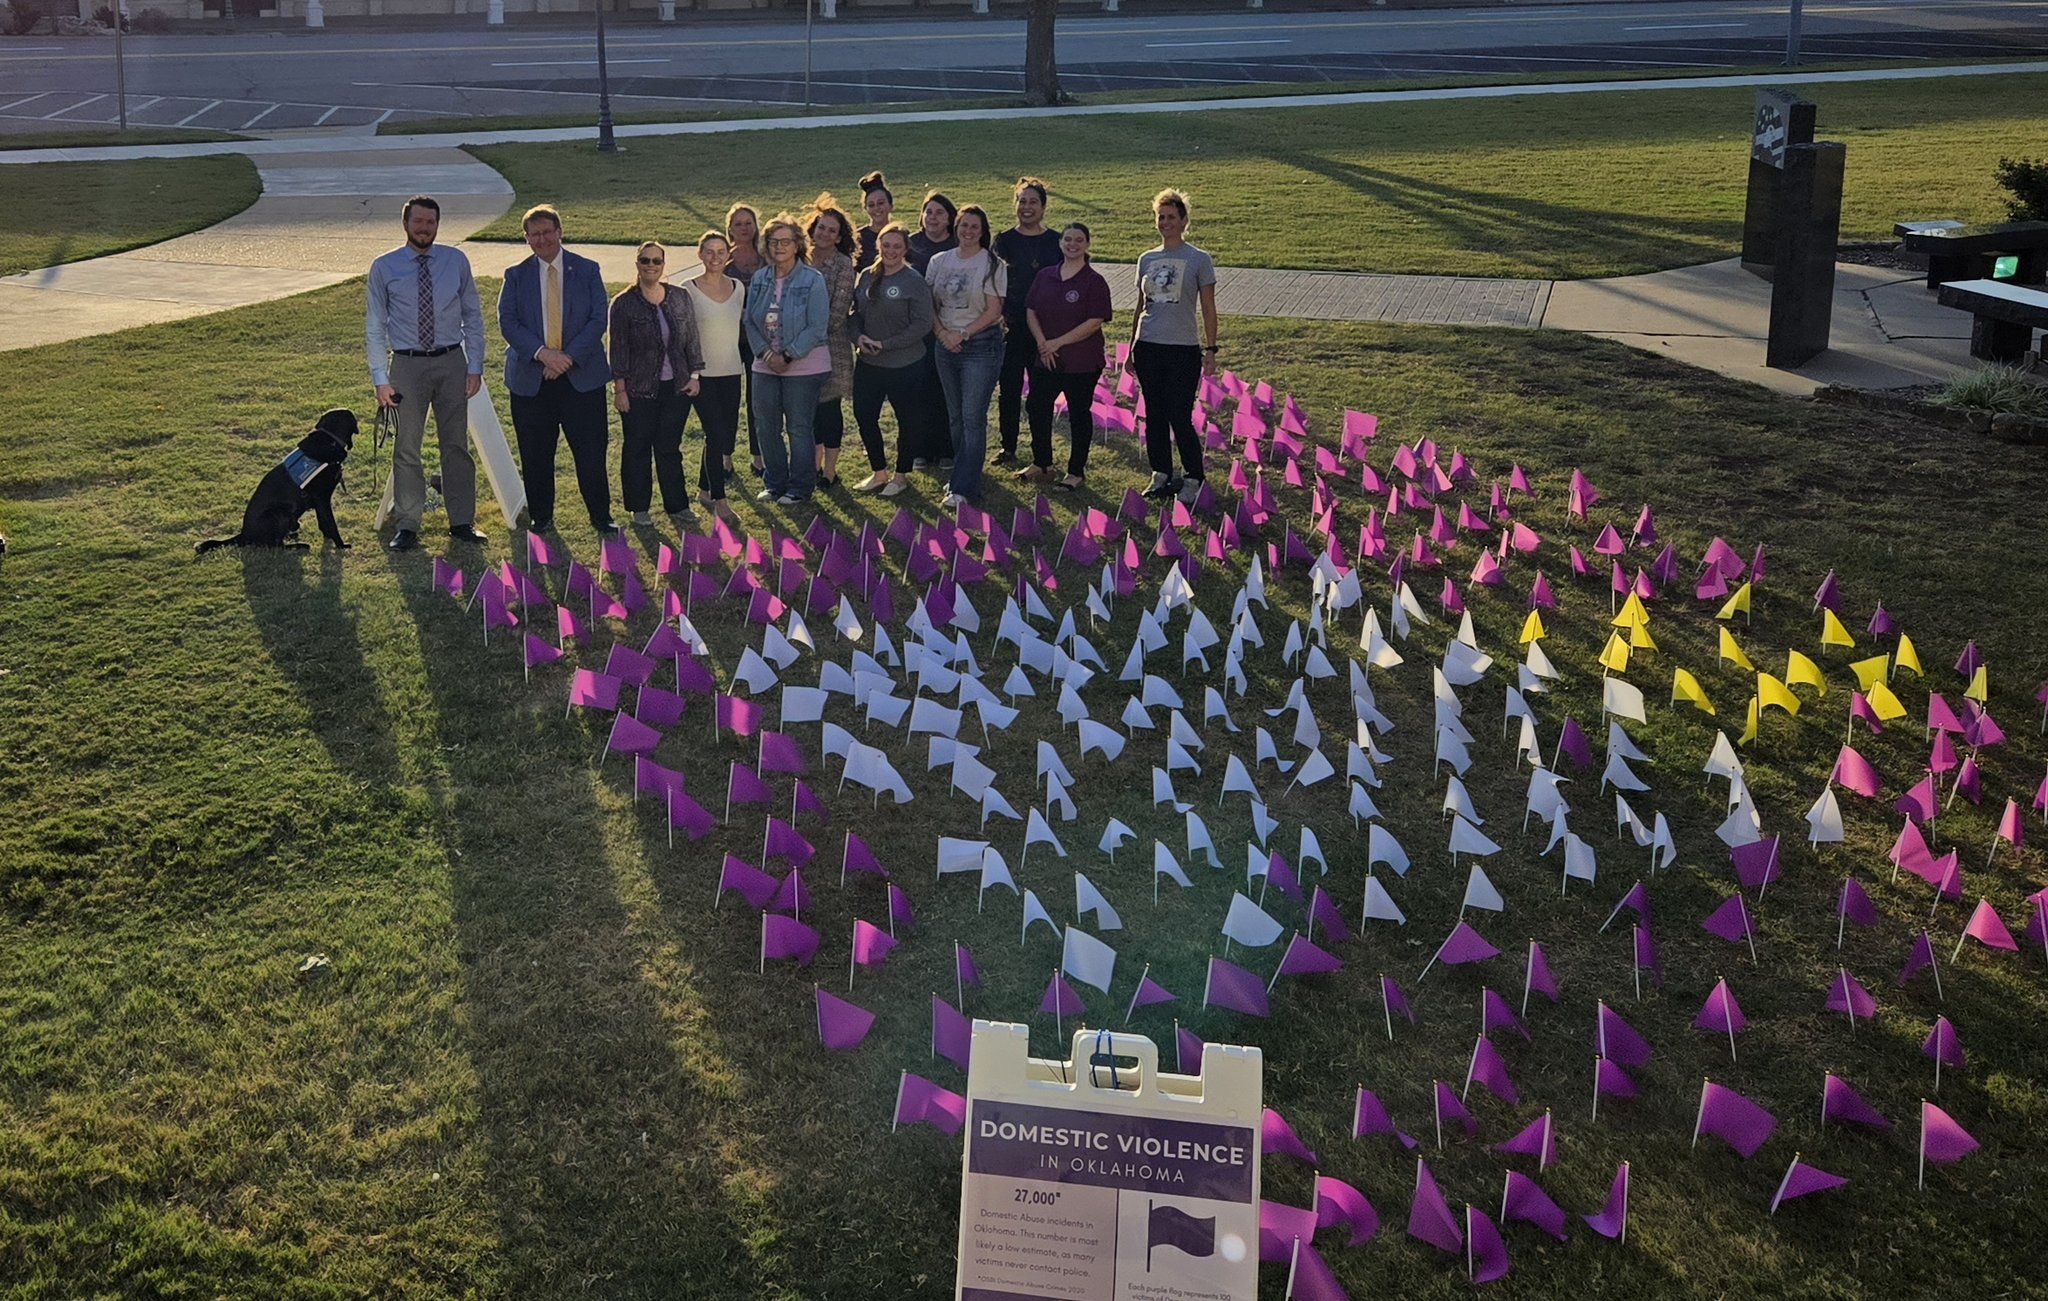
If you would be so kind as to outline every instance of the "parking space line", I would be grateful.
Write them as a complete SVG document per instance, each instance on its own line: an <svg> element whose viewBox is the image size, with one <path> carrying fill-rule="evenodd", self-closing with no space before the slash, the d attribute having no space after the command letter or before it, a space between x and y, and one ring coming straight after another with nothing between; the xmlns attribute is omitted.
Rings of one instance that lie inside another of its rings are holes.
<svg viewBox="0 0 2048 1301"><path fill-rule="evenodd" d="M107 94L97 94L43 116L42 120L50 120L84 107L97 101L108 98Z"/></svg>
<svg viewBox="0 0 2048 1301"><path fill-rule="evenodd" d="M340 110L340 106L332 106L327 109L312 125L316 127L323 125Z"/></svg>
<svg viewBox="0 0 2048 1301"><path fill-rule="evenodd" d="M242 124L237 130L246 130L251 128L282 106L276 103L272 103L255 116Z"/></svg>
<svg viewBox="0 0 2048 1301"><path fill-rule="evenodd" d="M184 126L224 102L218 99L212 101L199 110L171 125L178 126Z"/></svg>
<svg viewBox="0 0 2048 1301"><path fill-rule="evenodd" d="M379 125L388 120L398 111L394 108L386 108L370 125Z"/></svg>
<svg viewBox="0 0 2048 1301"><path fill-rule="evenodd" d="M591 59L575 59L536 61L493 62L490 66L497 68L517 67L596 66L598 61L592 57ZM658 58L611 58L607 60L608 65L669 63L670 59L663 57Z"/></svg>
<svg viewBox="0 0 2048 1301"><path fill-rule="evenodd" d="M54 92L45 91L36 93L0 106L0 112L5 112L43 97Z"/></svg>

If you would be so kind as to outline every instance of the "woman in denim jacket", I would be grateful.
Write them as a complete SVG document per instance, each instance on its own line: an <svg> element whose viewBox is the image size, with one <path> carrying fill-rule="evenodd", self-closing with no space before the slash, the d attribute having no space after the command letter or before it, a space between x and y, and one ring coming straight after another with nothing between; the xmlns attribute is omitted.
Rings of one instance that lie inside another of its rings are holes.
<svg viewBox="0 0 2048 1301"><path fill-rule="evenodd" d="M787 506L808 501L816 486L814 422L820 395L832 372L828 343L830 290L821 274L806 264L806 235L796 218L784 212L768 222L764 233L767 263L750 279L745 310L745 330L754 354L751 419L764 465L764 486L755 498Z"/></svg>

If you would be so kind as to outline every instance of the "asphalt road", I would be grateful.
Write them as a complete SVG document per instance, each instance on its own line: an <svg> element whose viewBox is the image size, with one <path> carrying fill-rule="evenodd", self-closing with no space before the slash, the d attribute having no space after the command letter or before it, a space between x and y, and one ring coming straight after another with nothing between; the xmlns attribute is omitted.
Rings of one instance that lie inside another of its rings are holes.
<svg viewBox="0 0 2048 1301"><path fill-rule="evenodd" d="M1659 2L1449 10L1062 17L1058 34L1062 78L1069 91L1202 90L1269 82L1320 84L1447 74L1699 72L1775 63L1785 50L1786 5L1755 0L1663 0ZM361 24L342 30L129 38L126 63L131 123L252 131L367 128L386 121L589 110L597 84L591 33L554 17L539 25L382 32ZM1016 93L1021 88L1022 24L961 14L915 21L859 19L817 24L810 50L812 100L822 106L925 102ZM615 105L620 111L804 103L805 42L802 23L716 20L687 14L669 26L639 18L610 28L608 58ZM1805 8L1803 50L1808 61L1872 63L1912 59L2037 58L2048 53L2048 0L1825 0ZM0 38L0 133L69 128L114 120L112 42Z"/></svg>

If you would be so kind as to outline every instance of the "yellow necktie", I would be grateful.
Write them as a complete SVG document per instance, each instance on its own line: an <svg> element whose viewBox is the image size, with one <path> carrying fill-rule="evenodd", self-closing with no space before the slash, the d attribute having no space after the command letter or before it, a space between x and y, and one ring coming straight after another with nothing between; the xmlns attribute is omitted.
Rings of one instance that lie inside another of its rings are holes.
<svg viewBox="0 0 2048 1301"><path fill-rule="evenodd" d="M559 271L551 263L547 268L545 299L547 346L551 349L558 351L562 349L562 297Z"/></svg>

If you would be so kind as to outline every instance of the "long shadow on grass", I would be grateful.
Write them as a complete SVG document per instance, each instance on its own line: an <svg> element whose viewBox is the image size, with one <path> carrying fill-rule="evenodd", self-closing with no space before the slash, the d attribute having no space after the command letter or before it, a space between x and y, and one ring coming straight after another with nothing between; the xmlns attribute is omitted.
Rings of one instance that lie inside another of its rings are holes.
<svg viewBox="0 0 2048 1301"><path fill-rule="evenodd" d="M481 1132L503 1238L504 1292L514 1296L746 1296L762 1294L725 1191L711 1175L728 1127L685 1052L688 1029L665 1016L611 864L583 727L563 721L564 667L522 683L517 630L482 646L478 622L431 588L424 561L407 561L395 576L418 633L433 721L422 742L440 751L427 757L449 857Z"/></svg>
<svg viewBox="0 0 2048 1301"><path fill-rule="evenodd" d="M1448 234L1458 246L1477 252L1513 253L1538 248L1570 250L1546 269L1553 275L1572 276L1572 265L1637 261L1659 266L1679 266L1731 256L1739 226L1731 220L1685 219L1667 216L1628 216L1597 208L1573 206L1450 185L1333 159L1318 152L1278 148L1272 158L1323 177ZM1646 242L1656 249L1646 256Z"/></svg>
<svg viewBox="0 0 2048 1301"><path fill-rule="evenodd" d="M376 677L365 661L356 615L342 601L341 554L323 546L318 552L233 551L241 566L245 594L264 646L281 675L295 688L305 707L311 732L322 742L336 766L362 782L390 783L399 780L401 766L389 716L380 706Z"/></svg>

